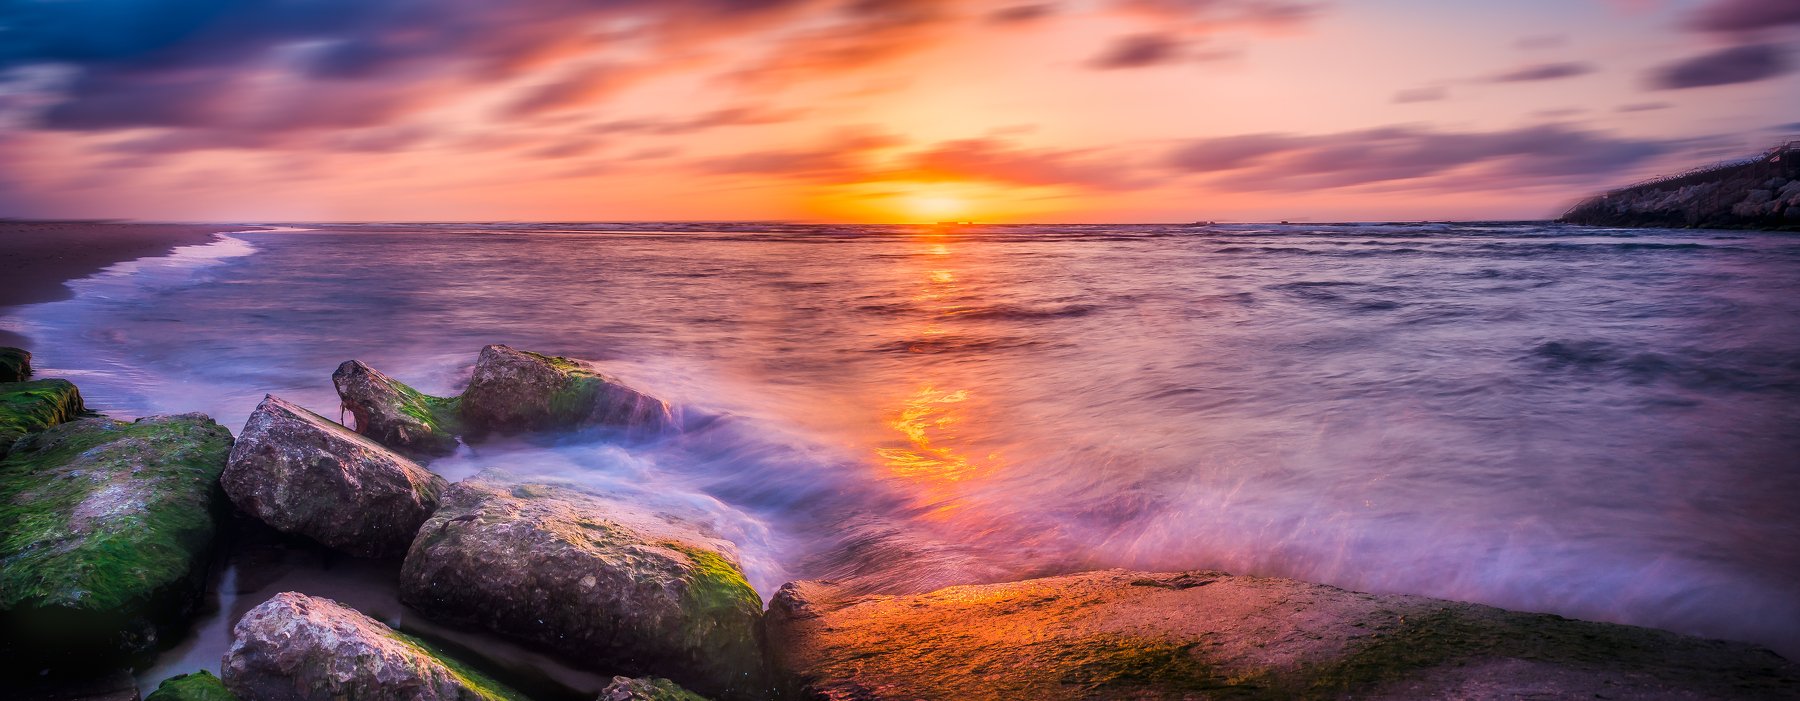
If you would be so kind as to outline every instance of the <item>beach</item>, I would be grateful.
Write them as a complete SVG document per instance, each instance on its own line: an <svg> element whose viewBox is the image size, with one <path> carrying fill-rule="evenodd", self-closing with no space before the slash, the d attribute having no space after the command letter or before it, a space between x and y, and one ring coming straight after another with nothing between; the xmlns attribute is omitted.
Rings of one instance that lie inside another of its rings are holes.
<svg viewBox="0 0 1800 701"><path fill-rule="evenodd" d="M0 315L14 306L67 299L72 293L63 283L94 274L114 264L163 253L180 246L206 243L216 234L234 228L218 224L170 224L103 221L0 221L0 278L7 281L0 288ZM32 340L0 329L0 345L31 347Z"/></svg>

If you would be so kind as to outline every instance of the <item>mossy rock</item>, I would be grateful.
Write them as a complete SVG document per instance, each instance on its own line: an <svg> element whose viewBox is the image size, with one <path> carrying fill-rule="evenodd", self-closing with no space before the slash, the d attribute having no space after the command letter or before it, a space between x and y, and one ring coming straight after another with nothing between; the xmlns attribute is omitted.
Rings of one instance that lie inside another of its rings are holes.
<svg viewBox="0 0 1800 701"><path fill-rule="evenodd" d="M425 394L356 360L343 362L331 377L344 406L355 418L357 432L387 447L418 458L425 458L452 454L458 445L456 436L463 432L459 409L461 397L439 397Z"/></svg>
<svg viewBox="0 0 1800 701"><path fill-rule="evenodd" d="M195 604L224 502L218 479L232 445L231 433L202 414L148 417L130 423L101 418L79 419L26 437L0 465L0 607L0 616L13 634L3 646L18 656L67 652L130 653L153 647L159 628L178 623Z"/></svg>
<svg viewBox="0 0 1800 701"><path fill-rule="evenodd" d="M59 379L0 383L0 457L4 457L16 440L24 436L79 417L86 411L78 389L73 383Z"/></svg>
<svg viewBox="0 0 1800 701"><path fill-rule="evenodd" d="M708 701L704 698L688 690L667 679L652 677L633 678L618 676L602 691L597 701Z"/></svg>
<svg viewBox="0 0 1800 701"><path fill-rule="evenodd" d="M163 681L144 701L238 701L238 697L230 692L219 678L203 670L198 672L176 676Z"/></svg>
<svg viewBox="0 0 1800 701"><path fill-rule="evenodd" d="M621 428L636 434L653 435L676 429L672 407L662 400L636 390L603 373L585 361L514 349L501 345L489 345L481 350L469 385L462 394L459 412L463 422L476 434L579 429L599 426Z"/></svg>
<svg viewBox="0 0 1800 701"><path fill-rule="evenodd" d="M30 352L19 348L11 347L0 347L0 382L17 382L27 380L32 373L30 362L31 358Z"/></svg>
<svg viewBox="0 0 1800 701"><path fill-rule="evenodd" d="M762 601L735 563L731 545L708 534L699 524L613 496L584 491L576 486L521 482L495 470L453 485L412 544L401 572L401 601L436 620L477 626L556 654L580 668L598 672L664 676L698 692L720 698L757 698L761 696L763 663L758 631Z"/></svg>
<svg viewBox="0 0 1800 701"><path fill-rule="evenodd" d="M224 659L222 673L226 688L244 698L319 701L354 699L361 701L529 701L525 696L417 638L402 633L333 600L285 591L247 612L233 628L233 644Z"/></svg>

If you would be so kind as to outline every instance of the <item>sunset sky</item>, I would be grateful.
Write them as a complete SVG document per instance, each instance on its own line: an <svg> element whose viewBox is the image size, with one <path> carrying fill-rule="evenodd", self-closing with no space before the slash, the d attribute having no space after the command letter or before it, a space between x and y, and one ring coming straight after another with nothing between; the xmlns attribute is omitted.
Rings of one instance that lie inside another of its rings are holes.
<svg viewBox="0 0 1800 701"><path fill-rule="evenodd" d="M0 6L0 216L220 220L515 220L788 219L842 221L1026 221L1353 220L1550 217L1588 191L1696 164L1755 153L1800 131L1800 0L1524 0L1477 2L1410 0L1068 0L1060 2L904 0L23 0Z"/></svg>

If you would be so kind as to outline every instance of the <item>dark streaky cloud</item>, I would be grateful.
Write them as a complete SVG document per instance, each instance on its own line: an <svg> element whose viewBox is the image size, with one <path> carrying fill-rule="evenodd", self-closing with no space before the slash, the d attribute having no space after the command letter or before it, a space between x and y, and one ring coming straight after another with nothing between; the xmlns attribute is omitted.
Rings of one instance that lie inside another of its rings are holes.
<svg viewBox="0 0 1800 701"><path fill-rule="evenodd" d="M1590 64L1579 62L1559 62L1527 66L1488 77L1485 82L1500 83L1548 81L1575 77L1595 72L1596 68Z"/></svg>
<svg viewBox="0 0 1800 701"><path fill-rule="evenodd" d="M1666 143L1619 138L1563 125L1544 125L1493 132L1446 132L1411 125L1315 136L1258 134L1198 140L1174 149L1166 162L1179 172L1216 174L1215 186L1245 190L1347 187L1436 176L1453 170L1474 169L1469 176L1439 181L1436 186L1477 190L1534 185L1547 178L1607 176L1668 151Z"/></svg>
<svg viewBox="0 0 1800 701"><path fill-rule="evenodd" d="M1790 72L1793 68L1790 59L1781 47L1768 44L1752 44L1722 49L1679 61L1656 70L1651 77L1652 86L1661 89L1683 89L1753 82L1772 78Z"/></svg>
<svg viewBox="0 0 1800 701"><path fill-rule="evenodd" d="M1754 32L1784 25L1800 25L1800 3L1795 0L1715 0L1693 12L1686 24L1691 28L1702 31L1727 33Z"/></svg>
<svg viewBox="0 0 1800 701"><path fill-rule="evenodd" d="M1177 62L1183 58L1186 41L1177 35L1156 32L1120 36L1104 51L1089 62L1090 67L1104 70L1141 68Z"/></svg>

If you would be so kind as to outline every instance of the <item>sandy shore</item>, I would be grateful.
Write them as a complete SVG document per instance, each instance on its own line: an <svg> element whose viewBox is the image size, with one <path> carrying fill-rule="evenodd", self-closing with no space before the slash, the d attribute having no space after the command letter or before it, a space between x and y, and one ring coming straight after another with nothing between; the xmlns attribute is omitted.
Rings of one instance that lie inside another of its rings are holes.
<svg viewBox="0 0 1800 701"><path fill-rule="evenodd" d="M62 283L91 275L115 263L162 254L178 246L206 243L214 234L242 228L223 224L205 225L70 221L0 221L0 281L0 316L13 306L66 299L72 292ZM0 344L30 348L30 340L0 329Z"/></svg>

